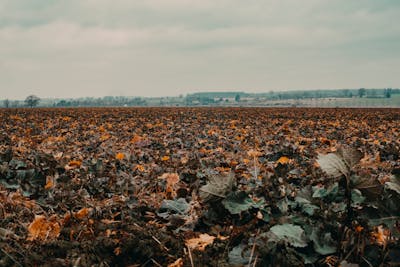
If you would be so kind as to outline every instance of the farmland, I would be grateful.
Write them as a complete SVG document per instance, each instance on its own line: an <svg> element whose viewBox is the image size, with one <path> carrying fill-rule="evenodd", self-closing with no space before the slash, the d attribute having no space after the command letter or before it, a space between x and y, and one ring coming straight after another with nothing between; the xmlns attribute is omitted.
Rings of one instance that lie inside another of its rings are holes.
<svg viewBox="0 0 400 267"><path fill-rule="evenodd" d="M256 266L334 266L354 263L363 266L387 266L400 263L399 229L400 199L400 109L218 108L118 108L34 109L2 109L0 115L0 266L197 266L241 266L249 264Z"/></svg>

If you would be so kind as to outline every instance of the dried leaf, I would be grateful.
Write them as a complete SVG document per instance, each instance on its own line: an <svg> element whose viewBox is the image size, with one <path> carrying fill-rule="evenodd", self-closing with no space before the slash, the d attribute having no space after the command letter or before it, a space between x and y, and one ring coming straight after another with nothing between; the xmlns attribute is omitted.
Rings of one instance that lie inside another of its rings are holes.
<svg viewBox="0 0 400 267"><path fill-rule="evenodd" d="M120 152L116 154L115 158L118 160L123 160L125 157L124 153L120 153Z"/></svg>
<svg viewBox="0 0 400 267"><path fill-rule="evenodd" d="M330 176L337 178L343 175L348 177L352 168L359 162L362 157L361 152L355 149L345 148L340 148L336 152L324 155L320 154L318 156L317 162L323 171Z"/></svg>
<svg viewBox="0 0 400 267"><path fill-rule="evenodd" d="M54 177L48 176L46 178L46 183L45 188L46 190L50 189L54 187Z"/></svg>
<svg viewBox="0 0 400 267"><path fill-rule="evenodd" d="M65 167L66 170L72 170L70 169L80 168L80 167L82 163L81 161L77 160L73 160L69 162Z"/></svg>
<svg viewBox="0 0 400 267"><path fill-rule="evenodd" d="M192 238L185 241L185 243L190 249L195 250L204 251L206 247L207 246L213 243L216 237L208 235L209 234L200 234L198 238Z"/></svg>
<svg viewBox="0 0 400 267"><path fill-rule="evenodd" d="M176 173L164 173L163 175L158 178L166 181L166 197L169 198L175 198L177 194L176 191L177 190L176 185L179 181L179 175Z"/></svg>
<svg viewBox="0 0 400 267"><path fill-rule="evenodd" d="M280 157L276 162L277 163L283 164L281 165L287 164L291 161L290 160L288 157L284 156Z"/></svg>
<svg viewBox="0 0 400 267"><path fill-rule="evenodd" d="M332 177L337 178L343 175L347 176L348 175L350 170L349 170L344 162L340 156L335 153L332 153L324 155L320 154L319 153L317 161L321 169L327 174Z"/></svg>
<svg viewBox="0 0 400 267"><path fill-rule="evenodd" d="M168 265L168 267L182 267L184 266L182 258L177 259L175 262L174 262Z"/></svg>
<svg viewBox="0 0 400 267"><path fill-rule="evenodd" d="M231 192L234 185L234 174L233 176L231 172L227 175L211 175L207 184L203 186L199 189L200 193L200 197L205 201L209 201L216 198L225 198L228 193Z"/></svg>
<svg viewBox="0 0 400 267"><path fill-rule="evenodd" d="M176 173L164 173L163 175L159 177L159 179L163 179L166 180L167 184L167 185L172 187L173 186L179 182L179 175Z"/></svg>
<svg viewBox="0 0 400 267"><path fill-rule="evenodd" d="M395 192L400 195L400 179L398 179L393 176L394 177L391 177L390 181L386 182L385 184L385 188L389 189Z"/></svg>
<svg viewBox="0 0 400 267"><path fill-rule="evenodd" d="M74 213L74 217L77 219L81 220L87 218L87 217L91 211L91 208L83 208L78 211L79 212Z"/></svg>
<svg viewBox="0 0 400 267"><path fill-rule="evenodd" d="M390 231L387 229L386 229L382 227L384 226L380 225L376 227L375 227L373 232L371 232L371 241L379 245L387 246L386 245L390 237Z"/></svg>
<svg viewBox="0 0 400 267"><path fill-rule="evenodd" d="M59 223L54 219L56 218L50 218L50 220L47 220L45 216L41 215L36 215L34 219L30 225L28 227L28 231L29 235L27 239L28 241L39 240L44 241L56 239L59 236L61 228Z"/></svg>

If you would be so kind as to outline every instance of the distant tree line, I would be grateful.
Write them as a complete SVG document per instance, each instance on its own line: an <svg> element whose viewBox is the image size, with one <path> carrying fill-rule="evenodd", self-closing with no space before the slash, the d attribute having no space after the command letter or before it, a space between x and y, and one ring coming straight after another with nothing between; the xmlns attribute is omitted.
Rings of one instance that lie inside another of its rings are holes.
<svg viewBox="0 0 400 267"><path fill-rule="evenodd" d="M22 101L14 100L16 101L11 101L8 99L3 100L3 107L7 108L12 107L19 107L23 106L32 108L37 106L39 103L41 99L35 95L29 95L24 101L22 105L21 102Z"/></svg>
<svg viewBox="0 0 400 267"><path fill-rule="evenodd" d="M92 98L70 99L66 99L68 100L63 99L55 103L54 106L59 107L81 107L79 106L93 107L104 106L102 107L123 106L146 106L147 103L145 99L138 97L131 98L127 97L121 97L119 96L115 97L111 96L107 96L102 98Z"/></svg>
<svg viewBox="0 0 400 267"><path fill-rule="evenodd" d="M272 91L265 93L225 92L202 92L176 97L162 97L146 98L138 97L108 96L97 98L90 97L84 98L76 98L52 100L41 99L34 95L29 95L24 101L12 100L6 99L2 101L2 106L6 108L17 107L35 107L39 105L45 107L89 107L148 106L185 106L208 105L220 105L239 104L249 102L284 100L318 99L327 98L390 98L395 94L400 94L400 89L389 88L381 89L372 89L360 88L357 89L320 90L284 91Z"/></svg>

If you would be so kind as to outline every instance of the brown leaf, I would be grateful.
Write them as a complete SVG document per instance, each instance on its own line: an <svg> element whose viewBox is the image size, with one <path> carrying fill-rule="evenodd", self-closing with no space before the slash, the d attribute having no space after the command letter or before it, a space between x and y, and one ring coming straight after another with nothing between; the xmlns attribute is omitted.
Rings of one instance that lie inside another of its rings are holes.
<svg viewBox="0 0 400 267"><path fill-rule="evenodd" d="M28 241L39 240L44 241L56 239L59 236L61 228L59 222L55 221L56 217L52 217L48 221L45 216L41 215L36 215L34 219L30 225L28 227L28 231L29 235L27 239Z"/></svg>
<svg viewBox="0 0 400 267"><path fill-rule="evenodd" d="M208 235L209 234L200 234L198 238L192 238L185 241L185 243L190 249L195 250L204 251L207 245L209 245L213 243L213 242L216 237Z"/></svg>
<svg viewBox="0 0 400 267"><path fill-rule="evenodd" d="M168 265L168 267L183 267L183 262L182 258L177 259L175 262L174 262Z"/></svg>
<svg viewBox="0 0 400 267"><path fill-rule="evenodd" d="M77 219L81 220L88 217L89 214L91 210L91 208L82 208L82 209L75 213L74 212L74 217Z"/></svg>

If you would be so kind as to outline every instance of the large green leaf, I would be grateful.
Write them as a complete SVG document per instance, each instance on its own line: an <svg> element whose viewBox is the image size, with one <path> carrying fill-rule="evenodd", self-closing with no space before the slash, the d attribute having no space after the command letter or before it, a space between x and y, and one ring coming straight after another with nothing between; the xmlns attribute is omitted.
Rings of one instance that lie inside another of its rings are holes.
<svg viewBox="0 0 400 267"><path fill-rule="evenodd" d="M246 246L242 244L232 248L228 255L229 263L232 266L244 266L244 265L249 263L250 253L250 251L246 250L245 251Z"/></svg>
<svg viewBox="0 0 400 267"><path fill-rule="evenodd" d="M262 200L258 202L257 203L250 198L246 193L242 191L237 191L239 192L234 192L228 195L222 202L222 203L227 210L232 214L238 214L251 208L259 208L263 206L265 204L263 200Z"/></svg>
<svg viewBox="0 0 400 267"><path fill-rule="evenodd" d="M295 201L300 207L303 213L304 213L310 216L314 215L314 212L319 209L319 207L315 205L312 204L308 199L301 197L297 196L295 199Z"/></svg>
<svg viewBox="0 0 400 267"><path fill-rule="evenodd" d="M269 241L284 241L293 246L294 247L306 247L307 245L307 238L306 238L304 230L299 226L291 224L284 224L280 225L276 225L272 227L268 233L269 239Z"/></svg>
<svg viewBox="0 0 400 267"><path fill-rule="evenodd" d="M320 230L321 229L315 228L314 228L311 235L310 236L310 240L314 241L313 242L315 251L322 255L327 255L335 253L337 248L337 244L335 242L332 238L331 233L325 233Z"/></svg>

